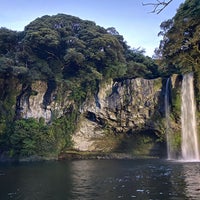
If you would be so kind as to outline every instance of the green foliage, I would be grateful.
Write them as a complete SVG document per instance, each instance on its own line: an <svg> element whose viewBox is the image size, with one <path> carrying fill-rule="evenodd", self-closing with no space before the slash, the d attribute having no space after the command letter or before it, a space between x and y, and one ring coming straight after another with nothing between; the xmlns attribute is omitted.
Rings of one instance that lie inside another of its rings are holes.
<svg viewBox="0 0 200 200"><path fill-rule="evenodd" d="M49 128L49 132L55 136L57 142L56 144L56 148L58 152L62 150L64 148L70 148L72 145L71 136L74 131L75 131L76 127L77 114L78 114L76 110L71 110L68 114L67 112L65 116L58 119L54 120L52 124Z"/></svg>
<svg viewBox="0 0 200 200"><path fill-rule="evenodd" d="M13 63L12 59L6 58L5 56L1 56L3 57L0 57L0 73L4 73L3 74L8 72L11 71L12 71L12 67Z"/></svg>
<svg viewBox="0 0 200 200"><path fill-rule="evenodd" d="M75 128L74 123L76 115L72 113L72 115L63 117L54 121L51 125L47 125L42 118L38 121L32 118L27 119L23 119L17 120L11 124L7 127L6 134L0 137L0 144L3 148L5 141L5 137L8 139L7 144L7 149L4 149L11 152L13 156L24 156L39 155L41 156L56 155L65 147L71 147L72 143L71 142L71 134Z"/></svg>
<svg viewBox="0 0 200 200"><path fill-rule="evenodd" d="M161 90L159 89L162 88L162 79L160 78L156 78L158 79L155 79L153 83L154 85L154 89L157 91Z"/></svg>
<svg viewBox="0 0 200 200"><path fill-rule="evenodd" d="M17 88L18 80L12 77L13 76L8 76L4 79L0 79L0 124L3 123L8 123L13 120L15 114L15 110L12 108L15 106L16 102L16 97L18 94Z"/></svg>
<svg viewBox="0 0 200 200"><path fill-rule="evenodd" d="M18 39L18 33L15 31L10 30L6 28L0 28L0 54L9 54L10 52L14 50L16 43L17 45Z"/></svg>
<svg viewBox="0 0 200 200"><path fill-rule="evenodd" d="M146 69L133 75L132 71L132 76L142 76L156 72L156 67L153 60L143 55L144 51L139 49L135 49L131 50L126 44L122 36L113 28L104 29L92 22L68 15L60 14L53 16L44 16L35 20L25 27L24 32L16 32L3 28L0 29L0 44L4 45L0 51L0 72L14 71L13 75L23 77L23 79L35 80L39 79L60 78L68 79L69 77L73 78L79 76L79 82L85 82L84 76L80 76L80 71L88 72L88 69L104 77L108 78L112 77L117 78L126 77L131 75L127 73L127 67L134 68L138 71L140 71L140 67ZM134 62L138 65L129 64L129 62ZM91 78L94 74L90 73Z"/></svg>
<svg viewBox="0 0 200 200"><path fill-rule="evenodd" d="M127 71L127 66L124 64L117 63L113 65L111 65L107 68L105 70L105 76L108 80L108 78L114 78L112 79L118 78L122 78L126 75Z"/></svg>
<svg viewBox="0 0 200 200"><path fill-rule="evenodd" d="M187 0L182 4L181 4L175 16L170 20L164 22L160 25L162 30L159 34L163 36L158 53L162 57L162 61L160 69L165 73L169 75L173 73L180 74L184 74L190 72L194 72L195 80L195 92L197 99L197 108L199 108L200 102L198 97L200 96L200 87L199 83L200 77L200 39L199 35L200 29L200 0Z"/></svg>
<svg viewBox="0 0 200 200"><path fill-rule="evenodd" d="M173 152L175 152L177 155L180 154L181 150L181 132L174 132L176 133L171 133L172 140L172 144Z"/></svg>
<svg viewBox="0 0 200 200"><path fill-rule="evenodd" d="M171 92L172 100L172 112L173 118L174 118L176 122L180 120L181 112L181 92L179 87L179 89L175 88L173 88Z"/></svg>
<svg viewBox="0 0 200 200"><path fill-rule="evenodd" d="M37 120L33 119L34 118L30 118L28 119L24 119L18 120L13 123L11 127L10 146L15 155L26 156L34 155L39 154L39 155L45 151L46 153L47 147L43 144L49 141L48 148L52 148L52 143L54 142L54 138L49 135L48 134L48 127L43 123L42 122L38 123Z"/></svg>
<svg viewBox="0 0 200 200"><path fill-rule="evenodd" d="M149 57L147 57L142 54L144 51L145 50L135 49L130 50L130 49L126 51L127 59L127 72L125 75L126 78L133 78L138 77L153 78L158 77L160 74L159 70L158 72L158 67L156 63Z"/></svg>

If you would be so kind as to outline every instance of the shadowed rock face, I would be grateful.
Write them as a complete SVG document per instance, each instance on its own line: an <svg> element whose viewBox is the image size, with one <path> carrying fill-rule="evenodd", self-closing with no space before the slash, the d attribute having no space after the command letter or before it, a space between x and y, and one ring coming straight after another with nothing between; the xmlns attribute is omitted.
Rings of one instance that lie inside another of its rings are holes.
<svg viewBox="0 0 200 200"><path fill-rule="evenodd" d="M17 100L17 104L18 114L23 118L31 118L29 117L40 119L38 118L43 117L47 123L48 122L51 120L51 110L44 106L43 102L44 100L44 96L48 88L46 82L39 81L32 84L32 85L23 89L23 87L21 93L18 97ZM30 95L34 90L35 94Z"/></svg>
<svg viewBox="0 0 200 200"><path fill-rule="evenodd" d="M20 94L17 97L16 111L18 119L19 118L36 118L34 119L44 118L46 123L50 123L52 119L53 114L54 116L55 117L59 117L63 115L67 107L71 105L73 102L68 99L69 93L69 91L63 91L62 85L56 86L56 84L54 83L47 83L43 81L37 81L26 87L22 86ZM64 92L63 93L62 97L59 101L56 99L57 95L60 91Z"/></svg>
<svg viewBox="0 0 200 200"><path fill-rule="evenodd" d="M163 101L162 80L160 79L148 80L140 78L136 78L119 82L115 82L111 81L100 85L99 90L95 97L91 101L86 101L82 107L81 112L84 117L80 123L79 128L73 136L74 145L76 149L84 151L89 150L98 150L95 144L99 138L104 136L107 131L112 132L116 134L118 133L137 132L148 130L160 131L159 128L161 122L160 120L163 116Z"/></svg>

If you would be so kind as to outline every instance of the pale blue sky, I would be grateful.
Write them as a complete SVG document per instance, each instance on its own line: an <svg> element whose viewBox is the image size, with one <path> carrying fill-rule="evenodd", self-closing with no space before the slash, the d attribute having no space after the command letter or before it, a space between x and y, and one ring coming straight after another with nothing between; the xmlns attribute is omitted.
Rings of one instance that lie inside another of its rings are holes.
<svg viewBox="0 0 200 200"><path fill-rule="evenodd" d="M22 31L25 26L38 17L45 15L54 15L58 13L62 13L71 15L96 22L96 24L105 27L103 28L114 27L123 36L129 46L136 48L140 47L146 49L146 55L152 56L155 48L159 46L160 39L157 35L160 30L159 26L162 21L172 18L180 4L184 2L184 0L173 0L171 4L162 12L159 15L150 13L154 9L150 6L142 6L142 3L156 2L156 0L0 0L0 27L6 27L13 30Z"/></svg>

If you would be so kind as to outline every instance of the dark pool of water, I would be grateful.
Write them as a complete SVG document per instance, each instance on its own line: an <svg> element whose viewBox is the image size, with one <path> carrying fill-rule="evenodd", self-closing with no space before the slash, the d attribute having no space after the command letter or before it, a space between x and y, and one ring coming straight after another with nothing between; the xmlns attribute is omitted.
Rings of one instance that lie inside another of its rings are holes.
<svg viewBox="0 0 200 200"><path fill-rule="evenodd" d="M185 200L200 199L200 163L192 163L172 162L164 160L148 159L139 159L135 160L83 160L73 161L51 162L26 163L14 164L0 164L0 200L6 200L10 199L21 200L102 200L130 199L153 200L176 199Z"/></svg>

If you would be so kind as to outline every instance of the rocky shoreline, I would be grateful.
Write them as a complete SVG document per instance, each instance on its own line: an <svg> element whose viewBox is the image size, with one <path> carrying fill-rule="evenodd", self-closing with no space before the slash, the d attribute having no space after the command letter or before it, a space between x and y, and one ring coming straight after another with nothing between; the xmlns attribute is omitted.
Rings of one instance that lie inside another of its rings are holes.
<svg viewBox="0 0 200 200"><path fill-rule="evenodd" d="M86 152L74 151L70 151L68 152L64 152L59 155L58 160L76 160L81 159L79 160L86 159L98 159L96 160L105 159L129 159L146 158L159 158L159 156L154 155L156 156L142 155L134 155L130 153L125 153L119 152L121 153L115 152L108 153L102 152Z"/></svg>
<svg viewBox="0 0 200 200"><path fill-rule="evenodd" d="M67 152L63 152L57 156L47 156L49 157L34 155L35 156L23 157L9 157L9 156L5 154L1 154L0 157L0 163L11 162L27 162L54 161L76 160L108 160L117 159L126 160L130 159L149 158L153 158L158 159L161 157L157 155L148 156L150 155L134 155L130 153L123 153L113 152L109 153L101 152L91 152L71 151L65 151Z"/></svg>

